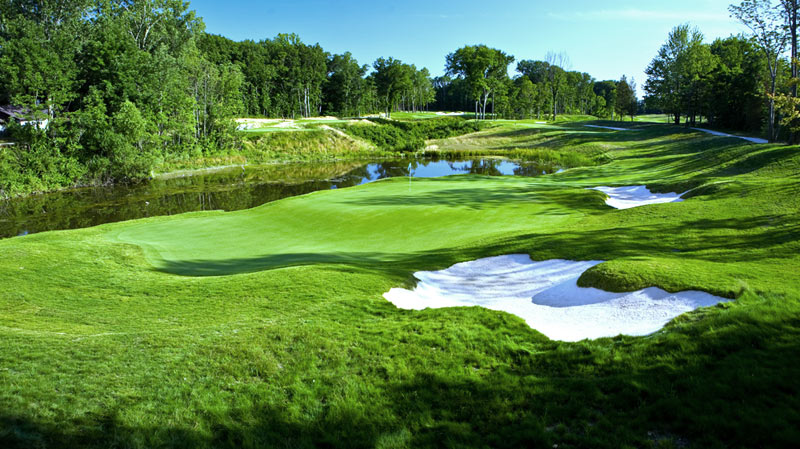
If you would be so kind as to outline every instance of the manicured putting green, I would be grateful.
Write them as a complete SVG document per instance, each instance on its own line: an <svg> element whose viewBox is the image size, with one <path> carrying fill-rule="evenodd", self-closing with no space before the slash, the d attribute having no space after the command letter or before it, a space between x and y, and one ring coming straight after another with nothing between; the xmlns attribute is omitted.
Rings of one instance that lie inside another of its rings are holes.
<svg viewBox="0 0 800 449"><path fill-rule="evenodd" d="M469 176L444 179L392 179L365 186L336 191L319 192L266 205L258 208L230 213L212 212L134 222L109 233L117 241L136 244L144 248L148 261L161 270L184 275L222 275L311 263L337 263L365 264L394 261L515 233L552 230L568 219L580 215L582 209L602 206L599 195L577 189L549 189L540 181L525 178ZM572 204L567 209L560 204L568 198Z"/></svg>

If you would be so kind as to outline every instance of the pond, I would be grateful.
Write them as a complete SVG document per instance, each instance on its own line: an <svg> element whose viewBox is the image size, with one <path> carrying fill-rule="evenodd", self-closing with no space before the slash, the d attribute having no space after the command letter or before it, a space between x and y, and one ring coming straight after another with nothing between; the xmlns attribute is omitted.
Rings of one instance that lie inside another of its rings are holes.
<svg viewBox="0 0 800 449"><path fill-rule="evenodd" d="M275 200L322 190L349 187L391 177L437 177L460 174L535 176L552 172L555 167L493 158L479 158L463 160L404 159L375 162L340 162L285 164L253 167L235 167L217 171L202 171L184 175L173 175L138 184L83 188L0 201L0 239L51 230L72 229L159 215L171 215L194 211L213 210L231 211L255 207Z"/></svg>

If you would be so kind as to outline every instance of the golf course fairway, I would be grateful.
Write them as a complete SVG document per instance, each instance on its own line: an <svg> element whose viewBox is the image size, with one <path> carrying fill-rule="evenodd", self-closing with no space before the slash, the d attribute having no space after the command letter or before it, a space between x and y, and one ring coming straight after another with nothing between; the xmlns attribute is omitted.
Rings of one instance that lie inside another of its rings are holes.
<svg viewBox="0 0 800 449"><path fill-rule="evenodd" d="M0 242L0 447L363 447L386 448L451 447L665 448L786 447L800 439L800 166L798 147L752 143L663 125L636 124L637 133L585 127L583 122L550 127L507 121L479 133L437 142L442 152L470 154L481 146L491 155L526 153L558 159L597 157L597 164L536 178L463 175L431 179L392 178L357 187L312 193L237 212L201 212L109 224L92 228L41 233ZM672 292L698 290L733 300L679 316L658 332L642 337L622 336L570 343L549 340L518 317L477 307L401 311L381 296L394 287L413 288L413 272L439 270L460 262L510 254L527 254L534 260L606 261L587 270L577 283L616 292L656 287ZM617 210L605 204L605 195L591 187L643 186L654 192L687 192L683 201ZM587 122L611 127L618 122Z"/></svg>

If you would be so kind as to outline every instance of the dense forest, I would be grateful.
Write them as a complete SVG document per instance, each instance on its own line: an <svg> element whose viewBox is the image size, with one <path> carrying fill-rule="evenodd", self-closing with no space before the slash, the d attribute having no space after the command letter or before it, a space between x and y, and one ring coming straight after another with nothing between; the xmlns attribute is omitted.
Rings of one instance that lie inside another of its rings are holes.
<svg viewBox="0 0 800 449"><path fill-rule="evenodd" d="M710 44L703 43L703 36L698 30L682 25L674 29L647 70L648 80L645 86L646 100L649 106L663 111L671 116L676 125L683 119L693 125L705 120L713 127L735 130L759 132L764 122L764 89L766 65L761 51L752 41L740 36L718 39Z"/></svg>
<svg viewBox="0 0 800 449"><path fill-rule="evenodd" d="M761 132L771 141L786 139L793 141L800 126L798 118L797 82L797 19L800 2L796 0L746 0L729 6L730 16L749 28L749 34L719 39L708 45L701 31L686 24L675 27L646 70L645 101L650 108L661 110L671 116L675 124L684 122L694 125L705 120L712 127L738 131Z"/></svg>
<svg viewBox="0 0 800 449"><path fill-rule="evenodd" d="M197 47L197 37L203 33L203 24L182 0L136 1L121 0L29 1L3 0L0 15L0 102L21 108L29 120L39 121L47 126L15 126L13 119L8 125L8 133L18 144L3 153L0 165L3 174L0 187L11 190L22 184L42 189L81 183L95 183L147 177L158 160L236 146L235 125L229 118L242 113L240 89L244 78L235 64L213 64L206 59Z"/></svg>
<svg viewBox="0 0 800 449"><path fill-rule="evenodd" d="M391 57L379 58L370 65L360 64L350 53L330 54L318 44L306 44L296 35L279 35L272 39L238 42L204 32L204 24L183 0L82 0L67 2L56 0L2 0L0 15L0 106L17 113L6 122L6 138L17 143L0 151L0 192L5 195L83 184L93 184L148 178L154 169L171 160L194 159L236 152L243 143L233 118L244 116L292 118L326 115L357 117L373 114L436 109L469 110L480 103L481 117L485 118L488 104L495 117L527 117L577 112L607 117L616 81L597 96L591 76L564 71L552 63L521 62L519 67L527 72L512 80L507 73L513 57L481 45L463 47L447 57L449 77L432 79L429 71ZM404 143L393 148L414 149L425 136L413 135L414 146ZM450 128L467 130L471 128L458 125ZM20 126L25 122L39 126Z"/></svg>
<svg viewBox="0 0 800 449"><path fill-rule="evenodd" d="M447 56L447 74L433 80L436 92L435 110L473 111L481 117L486 117L487 104L493 116L521 119L530 118L542 119L547 118L555 119L559 114L571 114L590 115L602 118L613 118L636 114L638 108L635 83L624 76L618 81L597 81L589 74L565 69L571 65L566 54L549 52L544 60L521 60L516 65L516 74L513 78L508 76L508 69L515 59L499 50L480 45L464 47Z"/></svg>
<svg viewBox="0 0 800 449"><path fill-rule="evenodd" d="M318 44L306 44L295 34L281 34L271 39L238 42L205 32L202 20L182 0L0 0L0 106L16 112L6 123L5 138L17 143L0 149L0 196L84 184L144 179L165 162L234 153L243 146L243 137L237 131L235 117L299 118L322 115L360 117L381 113L388 119L394 111L467 111L479 118L556 119L559 114L577 114L618 120L644 112L664 112L693 124L703 120L716 127L746 131L762 130L775 140L782 124L795 120L789 61L784 53L789 34L783 23L785 8L757 9L767 2L748 0L731 13L747 24L768 13L781 38L771 47L771 34L760 40L757 28L751 36L734 36L705 44L701 33L685 25L675 28L647 70L644 101L638 101L636 81L624 76L619 80L597 80L587 73L572 70L566 53L549 52L543 60L521 59L485 45L469 45L455 50L444 58L445 75L432 78L429 71L390 57L381 57L369 65L359 63L350 53L330 54ZM23 121L39 126L20 126Z"/></svg>

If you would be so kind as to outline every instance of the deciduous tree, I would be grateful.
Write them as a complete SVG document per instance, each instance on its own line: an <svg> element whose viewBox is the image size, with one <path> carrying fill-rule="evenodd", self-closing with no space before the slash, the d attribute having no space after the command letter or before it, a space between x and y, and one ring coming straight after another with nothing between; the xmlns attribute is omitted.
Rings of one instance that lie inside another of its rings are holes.
<svg viewBox="0 0 800 449"><path fill-rule="evenodd" d="M469 87L472 97L476 103L476 111L481 120L486 118L486 109L490 96L503 86L508 77L508 65L514 61L514 57L506 54L499 50L482 45L463 47L448 55L446 59L446 68L448 75L460 77L465 80Z"/></svg>
<svg viewBox="0 0 800 449"><path fill-rule="evenodd" d="M713 70L714 61L707 46L703 44L703 36L698 29L692 29L687 25L681 25L674 28L670 33L667 40L646 70L648 77L645 88L650 103L656 105L673 116L674 123L679 125L681 117L685 114L693 124L698 114L702 114L700 101L708 74Z"/></svg>
<svg viewBox="0 0 800 449"><path fill-rule="evenodd" d="M732 16L749 28L760 49L765 55L770 82L767 94L768 110L768 138L771 142L777 138L777 131L775 125L775 96L777 92L777 84L780 60L786 48L789 37L782 15L772 4L771 0L744 0L738 5L731 5L729 9Z"/></svg>
<svg viewBox="0 0 800 449"><path fill-rule="evenodd" d="M391 113L400 101L403 93L411 90L413 83L411 70L399 60L390 57L388 58L378 58L373 65L375 71L372 76L376 89L379 100L383 107L387 117L391 117Z"/></svg>
<svg viewBox="0 0 800 449"><path fill-rule="evenodd" d="M561 99L560 95L567 85L567 76L564 67L568 66L569 60L565 52L557 53L551 51L547 53L545 60L548 64L545 71L546 84L551 94L552 119L556 120L558 109L558 104Z"/></svg>
<svg viewBox="0 0 800 449"><path fill-rule="evenodd" d="M618 83L617 82L615 104L616 112L622 117L629 114L632 122L638 108L638 100L636 96L636 87L632 78L629 82L626 76L624 74Z"/></svg>

